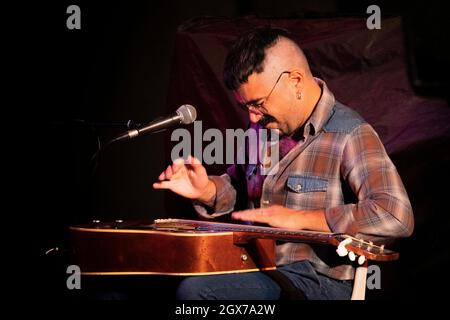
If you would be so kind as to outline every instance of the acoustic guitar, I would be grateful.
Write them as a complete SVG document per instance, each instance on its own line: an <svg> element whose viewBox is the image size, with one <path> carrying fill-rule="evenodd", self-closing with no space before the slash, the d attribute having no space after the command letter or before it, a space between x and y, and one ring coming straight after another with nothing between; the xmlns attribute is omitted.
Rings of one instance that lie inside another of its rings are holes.
<svg viewBox="0 0 450 320"><path fill-rule="evenodd" d="M182 275L199 275L244 272L275 269L275 240L340 246L338 245L345 242L345 249L369 260L386 261L398 259L399 254L380 246L345 234L310 231L302 231L260 226L179 219L159 219L151 223L117 221L113 223L102 223L98 221L89 224L70 227L73 262L79 266L83 275L126 275L139 274Z"/></svg>

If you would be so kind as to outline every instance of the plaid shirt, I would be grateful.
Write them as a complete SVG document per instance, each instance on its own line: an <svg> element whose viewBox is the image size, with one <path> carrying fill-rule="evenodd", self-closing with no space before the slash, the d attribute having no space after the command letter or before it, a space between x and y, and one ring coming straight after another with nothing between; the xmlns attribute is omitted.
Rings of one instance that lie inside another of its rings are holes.
<svg viewBox="0 0 450 320"><path fill-rule="evenodd" d="M276 204L299 210L325 209L326 220L331 231L337 233L344 233L379 243L385 242L390 239L409 236L412 232L414 225L412 210L406 191L394 165L388 156L377 134L372 127L351 109L335 101L334 97L322 80L316 79L322 88L322 95L311 116L304 127L303 138L279 163L277 174L265 176L260 201L261 207ZM214 213L209 215L202 205L195 204L197 212L204 217L212 218L242 209L255 207L255 203L246 196L254 181L258 181L255 165L232 165L223 176L209 176L217 188ZM354 270L346 257L340 258L331 246L296 243L277 243L277 266L300 260L309 260L317 271L330 277L341 280L353 279Z"/></svg>

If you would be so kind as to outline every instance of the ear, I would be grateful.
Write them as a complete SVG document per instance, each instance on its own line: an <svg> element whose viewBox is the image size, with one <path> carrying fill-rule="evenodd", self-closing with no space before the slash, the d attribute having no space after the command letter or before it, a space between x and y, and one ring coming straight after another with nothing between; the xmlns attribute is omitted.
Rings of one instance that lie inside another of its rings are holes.
<svg viewBox="0 0 450 320"><path fill-rule="evenodd" d="M289 77L290 81L294 87L297 93L303 91L305 85L304 80L305 82L305 77L303 72L300 70L294 70L290 72Z"/></svg>

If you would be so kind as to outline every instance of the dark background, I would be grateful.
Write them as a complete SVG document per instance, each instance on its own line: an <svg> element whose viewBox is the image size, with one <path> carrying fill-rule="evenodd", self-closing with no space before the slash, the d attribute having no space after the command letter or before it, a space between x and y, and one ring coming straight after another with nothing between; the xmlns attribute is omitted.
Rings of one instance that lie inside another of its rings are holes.
<svg viewBox="0 0 450 320"><path fill-rule="evenodd" d="M444 6L434 1L411 3L384 1L238 1L216 2L201 1L128 2L56 1L35 5L28 12L32 26L25 31L26 37L16 37L15 42L21 46L20 84L24 88L16 98L18 114L29 122L13 157L19 173L13 184L18 196L15 207L18 217L25 218L25 224L33 230L30 234L32 241L27 242L27 265L37 265L37 290L50 298L78 298L78 293L69 292L65 287L65 269L67 265L67 227L73 224L87 222L93 219L153 219L176 215L167 204L167 192L152 190L151 185L167 164L167 134L150 135L107 149L101 158L97 170L93 171L90 159L97 149L98 138L103 143L122 130L115 128L92 128L73 120L125 122L130 119L141 124L175 110L179 105L168 105L168 93L177 28L186 21L199 16L230 17L255 16L269 18L367 16L366 9L369 4L380 4L383 17L403 15L408 56L413 63L414 70L411 85L421 94L448 99L448 49ZM434 170L426 186L435 185L447 179L449 170L442 172L437 169L449 167L448 138L441 138L414 153L401 155L394 159L403 178L414 184L424 183L423 179L410 174L416 171ZM443 246L440 242L435 252L443 253L415 266L419 271L409 273L422 279L417 283L400 288L383 296L389 298L400 292L409 298L421 293L423 288L435 288L442 279L436 274L430 275L430 270L440 269L448 265L448 253L440 251ZM438 189L424 188L421 193L412 195L426 198L437 207L433 211L445 210L443 203L448 187ZM66 25L66 7L75 3L81 7L81 30L67 30ZM420 222L425 230L443 229L449 224L431 217ZM444 240L425 232L412 240L413 243ZM44 255L47 249L59 247L62 253ZM408 166L412 155L417 159L415 168ZM436 162L429 161L431 153L435 155ZM409 282L405 278L401 285Z"/></svg>

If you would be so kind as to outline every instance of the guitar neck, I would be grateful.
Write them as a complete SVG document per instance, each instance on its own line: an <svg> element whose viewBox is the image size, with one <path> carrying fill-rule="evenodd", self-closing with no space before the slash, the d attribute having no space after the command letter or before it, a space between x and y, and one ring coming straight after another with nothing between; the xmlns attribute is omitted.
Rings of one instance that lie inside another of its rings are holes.
<svg viewBox="0 0 450 320"><path fill-rule="evenodd" d="M178 219L156 219L152 227L158 230L185 231L212 232L234 232L234 240L236 244L243 244L254 238L266 238L283 241L292 242L317 243L328 244L338 246L341 241L350 238L351 242L345 246L347 249L354 252L359 255L363 255L368 259L380 261L388 261L398 259L398 253L385 249L384 246L377 246L372 243L340 233L331 233L314 231L294 230L279 228L238 224L209 222L205 221Z"/></svg>
<svg viewBox="0 0 450 320"><path fill-rule="evenodd" d="M250 238L251 236L258 237L271 238L277 240L281 240L292 241L296 239L301 240L306 240L330 243L330 240L343 234L312 231L303 231L271 227L226 223L220 223L203 221L179 219L157 219L153 226L157 229L171 229L183 230L208 231L234 232L247 233Z"/></svg>

